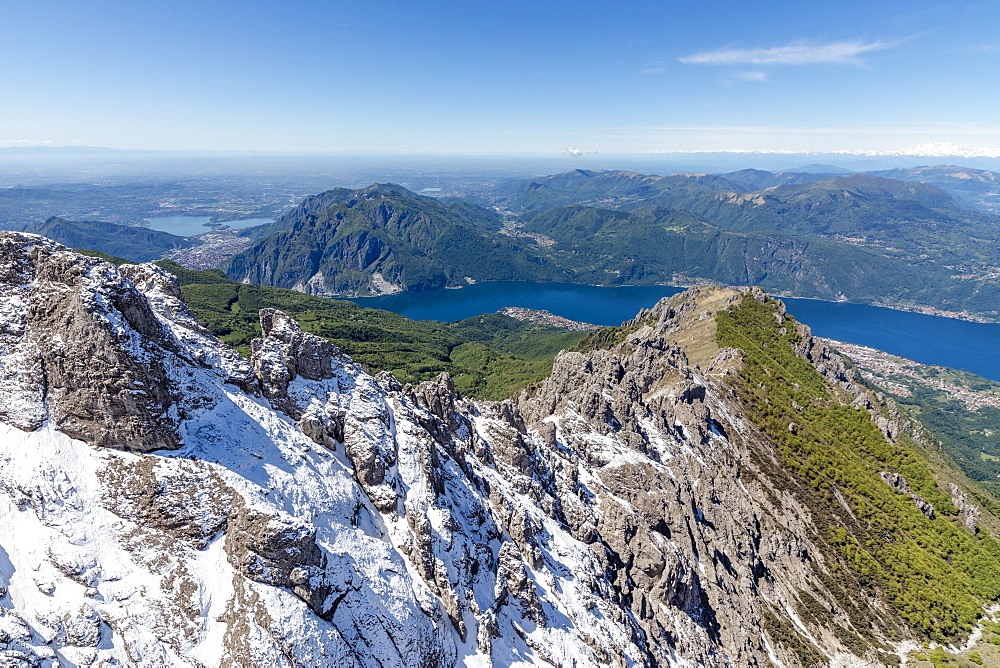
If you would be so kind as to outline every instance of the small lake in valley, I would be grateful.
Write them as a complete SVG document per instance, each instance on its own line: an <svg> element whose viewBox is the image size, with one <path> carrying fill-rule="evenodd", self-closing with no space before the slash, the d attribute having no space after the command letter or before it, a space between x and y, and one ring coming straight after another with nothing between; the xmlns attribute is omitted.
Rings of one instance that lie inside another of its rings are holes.
<svg viewBox="0 0 1000 668"><path fill-rule="evenodd" d="M161 231L180 236L192 236L205 233L210 232L212 228L206 225L212 218L208 216L198 216L176 215L174 216L159 216L148 219L148 227L154 230Z"/></svg>
<svg viewBox="0 0 1000 668"><path fill-rule="evenodd" d="M148 227L154 230L161 231L180 236L193 236L213 231L213 227L206 224L211 221L211 217L207 216L173 215L175 216L159 216L148 219ZM236 229L242 229L272 223L273 219L259 218L225 221L218 225Z"/></svg>
<svg viewBox="0 0 1000 668"><path fill-rule="evenodd" d="M789 312L810 327L816 335L879 349L923 363L941 365L966 370L1000 382L1000 324L984 324L865 305L785 298ZM501 282L482 282L462 288L352 299L362 306L388 310L418 320L454 321L512 306L547 310L562 317L605 326L616 325L635 316L640 309L651 307L662 297L679 293L683 289L667 286L604 287L556 283Z"/></svg>

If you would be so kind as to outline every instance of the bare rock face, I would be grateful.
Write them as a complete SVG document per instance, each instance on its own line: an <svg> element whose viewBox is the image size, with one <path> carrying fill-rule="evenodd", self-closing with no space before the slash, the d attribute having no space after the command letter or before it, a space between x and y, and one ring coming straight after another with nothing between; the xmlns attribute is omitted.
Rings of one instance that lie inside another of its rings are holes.
<svg viewBox="0 0 1000 668"><path fill-rule="evenodd" d="M4 362L0 372L0 381L17 387L13 400L0 405L0 420L33 431L48 419L65 433L98 446L144 451L178 447L177 417L162 354L177 347L155 316L146 298L110 264L75 254L53 242L29 235L0 234L0 291L3 295L4 330L0 335Z"/></svg>
<svg viewBox="0 0 1000 668"><path fill-rule="evenodd" d="M277 409L298 420L301 430L314 441L331 449L344 440L346 412L335 397L322 401L308 392L300 393L289 389L290 383L297 378L316 381L334 379L345 366L354 364L332 344L317 336L303 332L297 323L284 313L275 309L262 309L259 314L263 337L252 341L251 365L264 395Z"/></svg>
<svg viewBox="0 0 1000 668"><path fill-rule="evenodd" d="M263 309L259 312L263 338L252 341L252 365L255 373L260 380L264 395L274 404L295 418L302 409L287 397L288 383L297 376L314 380L333 378L333 363L339 352L335 346L317 336L304 333L295 321L277 309Z"/></svg>
<svg viewBox="0 0 1000 668"><path fill-rule="evenodd" d="M498 607L511 604L519 606L523 616L540 625L544 625L546 621L542 607L535 590L535 585L527 575L525 565L514 544L506 541L501 547L497 562L497 581L495 595Z"/></svg>
<svg viewBox="0 0 1000 668"><path fill-rule="evenodd" d="M227 556L239 572L258 582L289 589L308 604L311 609L322 618L329 619L332 607L329 597L331 589L326 577L326 555L316 542L316 530L290 517L270 516L240 506L231 514L227 536Z"/></svg>
<svg viewBox="0 0 1000 668"><path fill-rule="evenodd" d="M377 386L366 385L358 389L358 409L348 413L344 423L344 442L345 452L354 465L359 482L374 496L378 498L378 506L387 510L395 507L396 494L385 486L387 473L396 461L396 447L393 436L393 415L388 405Z"/></svg>
<svg viewBox="0 0 1000 668"><path fill-rule="evenodd" d="M192 378L201 370L211 368L226 381L251 391L252 375L236 353L220 346L186 345L213 337L197 323L181 300L176 278L151 264L116 267L97 259L80 255L37 235L0 232L0 378L9 396L0 406L0 420L26 430L35 430L48 420L64 433L96 446L142 452L180 447L179 424L186 414L197 409L205 398L192 388Z"/></svg>
<svg viewBox="0 0 1000 668"><path fill-rule="evenodd" d="M422 383L417 388L411 388L407 395L410 400L418 407L424 409L436 419L429 420L423 425L427 431L433 434L442 442L446 441L450 435L462 427L466 422L463 416L457 410L457 397L453 383L448 373L441 373L435 381Z"/></svg>
<svg viewBox="0 0 1000 668"><path fill-rule="evenodd" d="M905 479L902 475L896 472L880 472L879 475L889 486L905 494L910 494L910 491Z"/></svg>
<svg viewBox="0 0 1000 668"><path fill-rule="evenodd" d="M752 603L760 595L779 598L790 595L759 578L765 568L790 572L782 586L808 586L809 565L755 548L767 534L792 546L802 542L788 527L777 524L755 503L750 503L739 471L736 452L721 434L738 431L730 424L732 408L711 400L714 380L696 373L679 349L669 347L656 334L639 332L615 350L587 354L564 353L556 359L551 377L530 395L521 395L518 407L530 431L536 429L545 443L528 463L509 462L521 475L536 480L542 494L552 495L551 517L591 547L602 566L590 575L601 593L617 603L633 623L632 643L645 648L653 664L668 664L672 652L714 664L722 647L736 665L752 665L762 660L760 603ZM537 532L510 531L518 543L538 544ZM658 330L673 317L668 312L658 323Z"/></svg>

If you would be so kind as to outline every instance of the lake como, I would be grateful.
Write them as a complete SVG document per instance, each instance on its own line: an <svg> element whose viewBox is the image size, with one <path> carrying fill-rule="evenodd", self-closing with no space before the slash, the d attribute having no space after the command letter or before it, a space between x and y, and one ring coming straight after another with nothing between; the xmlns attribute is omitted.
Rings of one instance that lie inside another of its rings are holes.
<svg viewBox="0 0 1000 668"><path fill-rule="evenodd" d="M785 298L790 313L813 329L813 334L879 349L923 363L941 365L966 370L1000 382L1000 324L984 324L865 305ZM353 299L358 305L388 310L418 320L454 321L512 306L547 310L562 317L605 326L616 325L635 316L640 309L652 307L661 297L678 294L683 289L667 286L604 287L556 283L484 282L457 289Z"/></svg>

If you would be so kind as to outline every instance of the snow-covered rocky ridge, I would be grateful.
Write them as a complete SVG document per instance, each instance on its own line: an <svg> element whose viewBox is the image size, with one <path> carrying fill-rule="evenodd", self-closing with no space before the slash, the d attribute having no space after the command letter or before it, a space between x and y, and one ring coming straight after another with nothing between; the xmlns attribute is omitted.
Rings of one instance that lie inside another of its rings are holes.
<svg viewBox="0 0 1000 668"><path fill-rule="evenodd" d="M34 235L0 232L0 519L0 665L511 666L795 665L797 661L765 619L776 614L788 620L786 627L840 665L865 665L831 631L804 624L794 612L802 591L829 602L831 623L850 624L814 574L824 568L822 552L810 542L810 513L756 462L778 460L746 420L723 378L739 361L739 352L725 348L699 369L664 337L680 319L710 320L697 291L662 302L624 343L609 351L560 354L549 381L507 402L477 402L456 396L448 379L403 388L388 373L372 377L324 340L305 333L278 310L261 312L263 332L248 363L198 325L182 303L174 278L152 265L111 266ZM716 293L714 308L723 308L741 295ZM833 364L824 351L813 351L821 364Z"/></svg>

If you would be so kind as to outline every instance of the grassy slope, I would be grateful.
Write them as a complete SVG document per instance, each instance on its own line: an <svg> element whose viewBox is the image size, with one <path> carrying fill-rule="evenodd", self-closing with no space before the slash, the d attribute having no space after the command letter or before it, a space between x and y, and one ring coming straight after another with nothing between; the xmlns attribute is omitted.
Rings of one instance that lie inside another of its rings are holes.
<svg viewBox="0 0 1000 668"><path fill-rule="evenodd" d="M744 349L744 364L737 387L753 421L776 443L783 461L796 480L797 494L807 500L824 534L821 538L837 556L838 568L848 569L866 585L883 591L905 621L935 640L953 639L970 630L986 602L1000 599L1000 543L985 531L974 536L959 526L956 509L939 485L937 473L913 442L901 437L896 445L886 441L864 411L842 405L837 394L806 361L796 356L791 346L796 336L786 320L786 335L779 330L773 303L762 304L748 297L736 308L718 317L718 344ZM879 471L901 472L910 489L935 505L936 516L930 520L919 511L908 496L891 488L879 478ZM852 513L845 513L839 499L843 498Z"/></svg>

